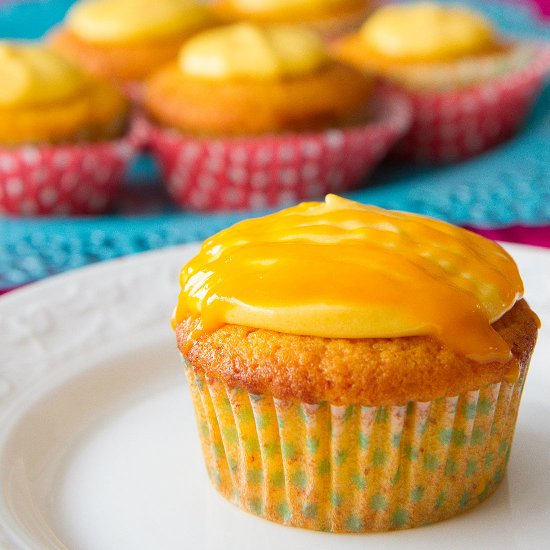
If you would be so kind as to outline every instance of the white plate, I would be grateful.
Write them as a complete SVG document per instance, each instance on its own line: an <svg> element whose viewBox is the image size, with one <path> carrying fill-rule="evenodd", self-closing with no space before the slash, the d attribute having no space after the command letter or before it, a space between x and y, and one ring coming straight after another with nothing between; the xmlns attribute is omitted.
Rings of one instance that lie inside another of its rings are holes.
<svg viewBox="0 0 550 550"><path fill-rule="evenodd" d="M550 354L550 252L528 247L508 246L520 265L532 307L541 315L543 327L523 400L508 475L494 496L467 514L439 524L407 531L372 535L331 535L278 526L240 511L218 495L210 485L203 466L191 405L168 319L176 299L178 269L196 250L196 244L109 262L63 275L10 294L0 300L0 547L8 549L134 550L209 549L299 549L303 548L376 549L457 548L496 549L547 547L550 533L550 376L545 363Z"/></svg>

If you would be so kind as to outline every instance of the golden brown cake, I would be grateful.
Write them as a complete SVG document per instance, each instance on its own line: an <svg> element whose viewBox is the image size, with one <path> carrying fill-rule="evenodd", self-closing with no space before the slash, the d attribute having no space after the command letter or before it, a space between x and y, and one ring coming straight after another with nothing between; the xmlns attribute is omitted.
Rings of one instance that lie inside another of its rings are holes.
<svg viewBox="0 0 550 550"><path fill-rule="evenodd" d="M119 82L141 81L155 69L173 60L184 41L197 32L215 24L214 19L204 7L192 0L156 0L152 2L145 0L84 0L77 3L70 11L64 24L50 35L49 40L53 47L78 63L94 74Z"/></svg>
<svg viewBox="0 0 550 550"><path fill-rule="evenodd" d="M368 100L371 93L371 82L358 71L344 64L329 60L324 49L315 35L304 29L289 27L259 28L246 23L204 32L188 42L181 51L179 63L171 64L151 77L146 83L144 103L149 114L163 126L172 127L186 133L212 135L247 135L274 132L312 130L361 122L365 119Z"/></svg>
<svg viewBox="0 0 550 550"><path fill-rule="evenodd" d="M513 351L513 356L508 362L480 363L466 358L441 345L436 338L427 336L375 339L344 339L297 335L228 324L187 344L199 319L186 318L177 328L178 345L195 369L208 377L224 380L229 386L242 388L253 394L269 394L279 399L297 399L311 404L326 401L339 405L358 403L365 405L398 405L413 401L430 401L444 395L456 395L517 375L518 363L526 368L537 338L537 321L526 302L522 300L493 325Z"/></svg>
<svg viewBox="0 0 550 550"><path fill-rule="evenodd" d="M208 471L213 484L227 498L250 512L287 525L334 532L377 531L412 527L445 519L475 506L494 491L503 477L509 456L520 398L537 335L539 320L522 298L523 286L513 259L497 244L464 230L429 218L368 207L329 194L325 203L305 203L269 216L241 222L206 241L200 253L182 269L180 297L174 318L179 348L184 359Z"/></svg>

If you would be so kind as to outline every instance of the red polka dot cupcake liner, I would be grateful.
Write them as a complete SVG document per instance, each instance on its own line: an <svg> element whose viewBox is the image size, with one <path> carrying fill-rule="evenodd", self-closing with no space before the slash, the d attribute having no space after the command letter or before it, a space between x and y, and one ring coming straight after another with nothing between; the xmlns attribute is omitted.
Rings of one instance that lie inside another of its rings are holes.
<svg viewBox="0 0 550 550"><path fill-rule="evenodd" d="M185 208L202 211L214 210L258 209L279 206L323 196L328 193L348 191L359 186L377 163L406 131L410 125L411 111L408 100L400 93L393 92L379 95L373 102L371 121L359 126L315 132L236 138L202 138L187 136L176 131L155 126L143 119L142 124L148 126L149 144L160 165L168 192L176 203Z"/></svg>
<svg viewBox="0 0 550 550"><path fill-rule="evenodd" d="M513 136L523 123L544 83L545 78L550 71L550 47L538 49L530 62L521 69L468 88L453 91L413 92L404 92L412 103L413 117L411 127L394 152L395 157L407 161L423 164L442 164L463 160L483 152L503 142Z"/></svg>
<svg viewBox="0 0 550 550"><path fill-rule="evenodd" d="M52 145L14 147L0 147L0 213L18 215L85 215L102 213L109 209L117 195L123 179L123 173L134 152L135 146L130 139L124 138L119 140L82 144Z"/></svg>
<svg viewBox="0 0 550 550"><path fill-rule="evenodd" d="M413 92L422 93L453 91L466 88L519 71L532 62L537 52L537 45L530 43L517 43L506 47L503 51L484 55L469 57L445 62L417 63L403 64L384 68L384 78L390 83Z"/></svg>

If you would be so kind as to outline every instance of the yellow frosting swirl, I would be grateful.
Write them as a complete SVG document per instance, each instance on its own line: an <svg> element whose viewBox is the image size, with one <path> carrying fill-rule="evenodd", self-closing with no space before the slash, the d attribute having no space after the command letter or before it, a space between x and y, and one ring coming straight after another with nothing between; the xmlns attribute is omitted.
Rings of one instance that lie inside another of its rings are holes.
<svg viewBox="0 0 550 550"><path fill-rule="evenodd" d="M181 70L187 74L198 77L221 80L238 78L267 79L275 79L287 76L296 76L313 72L326 62L328 55L319 37L312 31L305 28L289 26L273 26L261 27L246 23L240 23L203 32L187 42L180 51L179 62Z"/></svg>
<svg viewBox="0 0 550 550"><path fill-rule="evenodd" d="M26 107L54 103L75 96L82 88L86 80L85 76L79 68L58 54L39 46L5 42L0 42L0 107Z"/></svg>
<svg viewBox="0 0 550 550"><path fill-rule="evenodd" d="M75 5L69 12L67 19L67 25L70 30L85 40L94 43L111 43L138 42L166 38L193 31L202 27L210 17L206 9L193 0L83 0Z"/></svg>
<svg viewBox="0 0 550 550"><path fill-rule="evenodd" d="M387 58L410 61L439 61L452 59L485 51L495 44L495 37L491 25L480 15L464 7L452 6L444 6L428 2L420 2L411 4L386 6L377 10L364 24L360 31L360 35L364 44L373 51Z"/></svg>
<svg viewBox="0 0 550 550"><path fill-rule="evenodd" d="M244 221L215 235L204 243L199 254L184 267L181 273L181 291L174 317L176 325L189 315L200 318L202 331L211 331L226 323L262 328L288 333L336 338L376 338L432 335L457 352L478 361L507 361L511 350L490 324L511 308L524 290L515 262L499 245L468 231L434 219L362 205L330 194L324 202L304 203L265 217Z"/></svg>

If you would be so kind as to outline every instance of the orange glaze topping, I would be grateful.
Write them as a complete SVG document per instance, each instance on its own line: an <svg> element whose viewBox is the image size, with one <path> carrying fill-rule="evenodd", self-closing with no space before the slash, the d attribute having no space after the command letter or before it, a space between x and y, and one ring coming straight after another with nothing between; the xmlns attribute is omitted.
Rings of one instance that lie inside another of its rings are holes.
<svg viewBox="0 0 550 550"><path fill-rule="evenodd" d="M367 206L329 194L324 202L309 202L263 217L241 222L215 235L204 243L199 253L181 271L181 290L173 321L176 325L188 316L200 317L200 328L191 335L192 340L227 323L288 333L336 338L384 338L431 334L453 350L479 362L506 361L511 357L510 348L490 325L508 311L523 294L523 285L515 262L498 244L468 231L431 218Z"/></svg>

